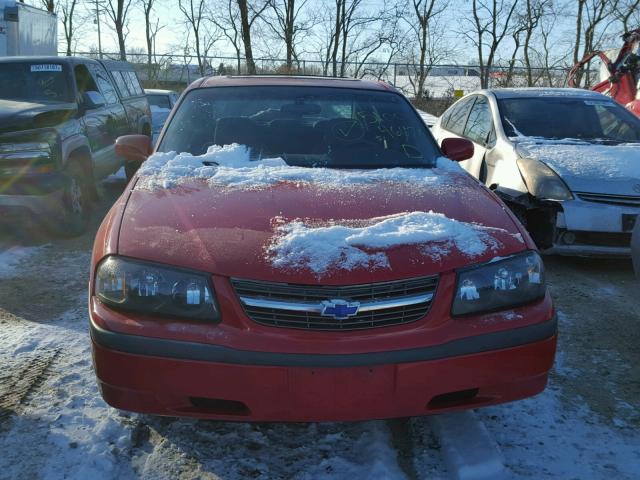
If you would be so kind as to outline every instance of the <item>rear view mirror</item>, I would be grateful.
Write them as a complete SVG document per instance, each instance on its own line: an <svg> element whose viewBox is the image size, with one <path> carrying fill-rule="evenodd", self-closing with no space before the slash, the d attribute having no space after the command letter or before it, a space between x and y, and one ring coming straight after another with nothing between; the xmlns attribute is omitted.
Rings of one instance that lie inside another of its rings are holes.
<svg viewBox="0 0 640 480"><path fill-rule="evenodd" d="M96 91L87 91L82 94L82 98L83 106L87 109L95 109L104 106L106 102L103 96L100 92Z"/></svg>
<svg viewBox="0 0 640 480"><path fill-rule="evenodd" d="M150 138L145 135L127 135L116 138L115 150L116 154L124 158L129 162L140 164L148 158L152 151L152 146Z"/></svg>
<svg viewBox="0 0 640 480"><path fill-rule="evenodd" d="M441 149L444 155L450 159L456 161L461 161L466 160L472 157L474 153L474 146L472 142L466 139L450 137L443 140L441 145Z"/></svg>

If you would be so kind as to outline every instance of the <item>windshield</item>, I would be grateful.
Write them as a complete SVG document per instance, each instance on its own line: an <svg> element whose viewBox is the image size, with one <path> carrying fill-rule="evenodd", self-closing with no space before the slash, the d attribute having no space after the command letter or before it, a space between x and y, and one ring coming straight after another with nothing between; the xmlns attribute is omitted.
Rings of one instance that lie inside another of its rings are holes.
<svg viewBox="0 0 640 480"><path fill-rule="evenodd" d="M541 97L543 98L515 98L498 100L504 130L508 137L527 136L548 139L578 139L598 143L623 143L640 141L640 120L620 105L609 99Z"/></svg>
<svg viewBox="0 0 640 480"><path fill-rule="evenodd" d="M427 128L406 100L396 93L352 89L317 87L218 87L194 90L182 101L167 130L158 151L188 152L197 155L204 154L209 146L237 143L249 146L254 159L280 157L290 165L307 166L324 166L338 168L374 168L404 166L434 166L439 151Z"/></svg>
<svg viewBox="0 0 640 480"><path fill-rule="evenodd" d="M30 63L2 63L0 67L0 98L6 100L40 102L73 102L72 91L69 84L66 66L58 63Z"/></svg>

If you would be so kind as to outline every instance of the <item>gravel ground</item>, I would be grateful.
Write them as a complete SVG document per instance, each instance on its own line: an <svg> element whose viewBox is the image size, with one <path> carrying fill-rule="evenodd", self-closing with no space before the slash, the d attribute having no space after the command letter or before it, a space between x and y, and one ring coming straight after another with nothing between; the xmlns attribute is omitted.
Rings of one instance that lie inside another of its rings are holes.
<svg viewBox="0 0 640 480"><path fill-rule="evenodd" d="M178 478L182 479L305 478L448 478L440 441L429 418L344 424L274 425L210 422L151 417L115 411L104 404L97 391L93 377L88 340L86 296L90 250L99 221L125 186L122 180L104 182L90 232L76 239L56 239L37 232L0 231L0 255L12 254L15 261L0 269L0 453L0 478ZM640 289L628 261L546 258L548 280L559 313L560 329L559 351L548 389L537 397L520 402L476 410L475 415L500 447L509 475L518 478L634 479L640 477Z"/></svg>

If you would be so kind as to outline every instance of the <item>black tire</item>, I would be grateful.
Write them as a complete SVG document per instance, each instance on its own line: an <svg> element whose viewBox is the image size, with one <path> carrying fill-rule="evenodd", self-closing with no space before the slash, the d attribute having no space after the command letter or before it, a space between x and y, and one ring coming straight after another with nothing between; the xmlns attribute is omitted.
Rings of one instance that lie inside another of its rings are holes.
<svg viewBox="0 0 640 480"><path fill-rule="evenodd" d="M71 237L82 235L87 229L91 213L91 201L92 195L91 178L78 162L72 162L67 167L65 171L66 178L66 183L63 194L63 216L60 221L54 227L54 229L60 236Z"/></svg>

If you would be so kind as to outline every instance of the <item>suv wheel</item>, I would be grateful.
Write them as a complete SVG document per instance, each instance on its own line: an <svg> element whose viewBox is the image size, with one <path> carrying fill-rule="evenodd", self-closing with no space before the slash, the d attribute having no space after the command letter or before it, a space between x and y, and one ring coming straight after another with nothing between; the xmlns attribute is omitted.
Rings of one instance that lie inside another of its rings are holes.
<svg viewBox="0 0 640 480"><path fill-rule="evenodd" d="M91 211L91 188L88 176L80 165L76 163L70 163L66 170L67 181L64 189L63 196L64 215L61 223L56 229L62 236L78 236L85 232L87 228Z"/></svg>

